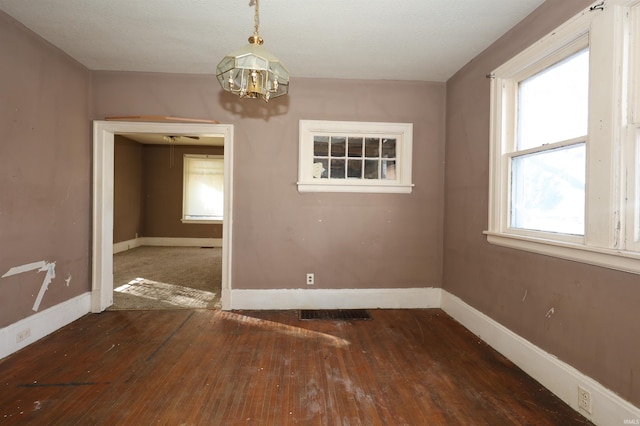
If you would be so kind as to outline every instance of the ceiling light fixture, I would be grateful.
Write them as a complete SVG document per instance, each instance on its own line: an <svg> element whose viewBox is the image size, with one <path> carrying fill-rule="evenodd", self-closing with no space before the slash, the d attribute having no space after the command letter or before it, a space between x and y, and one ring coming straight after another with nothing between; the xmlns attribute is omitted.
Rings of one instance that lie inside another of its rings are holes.
<svg viewBox="0 0 640 426"><path fill-rule="evenodd" d="M242 48L229 54L221 60L216 69L216 74L219 82L223 89L242 98L260 98L267 102L271 99L288 93L289 83L289 73L285 66L272 54L262 47L263 41L258 32L259 22L259 0L251 0L250 5L255 5L254 26L254 34L248 38L249 44Z"/></svg>

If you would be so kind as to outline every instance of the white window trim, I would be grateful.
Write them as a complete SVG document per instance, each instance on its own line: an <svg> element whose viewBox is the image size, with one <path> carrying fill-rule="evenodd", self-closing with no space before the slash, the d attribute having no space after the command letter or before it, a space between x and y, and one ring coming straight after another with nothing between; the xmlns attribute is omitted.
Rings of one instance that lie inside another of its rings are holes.
<svg viewBox="0 0 640 426"><path fill-rule="evenodd" d="M626 135L627 68L626 57L629 30L628 7L640 4L637 0L606 0L604 10L591 11L587 9L491 73L491 133L489 201L489 228L485 233L489 243L584 263L640 274L640 253L637 245L623 235L621 230L637 227L625 214L626 169L631 161L626 157L635 152L624 148L632 138ZM585 237L579 237L521 230L509 229L509 162L506 154L509 132L513 131L507 109L502 107L514 91L507 90L532 66L545 61L553 63L553 53L588 35L590 47L590 91L589 132L587 146L587 176L585 226ZM637 57L632 74L639 72Z"/></svg>
<svg viewBox="0 0 640 426"><path fill-rule="evenodd" d="M191 158L197 158L218 159L223 160L225 156L221 155L195 154L184 154L183 165L183 200L182 215L181 222L185 224L223 224L224 219L189 219L185 218L186 203L187 181L187 171L185 166L184 168L184 159Z"/></svg>
<svg viewBox="0 0 640 426"><path fill-rule="evenodd" d="M299 192L354 192L377 193L411 193L413 187L412 180L412 149L413 123L354 122L340 121L299 120L299 167L297 187ZM325 136L333 134L344 136L387 136L396 138L397 142L396 170L397 180L369 179L313 179L313 144L314 136L319 135Z"/></svg>
<svg viewBox="0 0 640 426"><path fill-rule="evenodd" d="M626 137L626 151L627 189L626 193L628 206L624 216L627 224L626 233L627 248L640 252L640 187L638 187L640 170L635 167L640 163L640 75L640 36L634 40L630 40L629 77L629 120ZM630 23L632 34L640 34L640 0L631 8Z"/></svg>

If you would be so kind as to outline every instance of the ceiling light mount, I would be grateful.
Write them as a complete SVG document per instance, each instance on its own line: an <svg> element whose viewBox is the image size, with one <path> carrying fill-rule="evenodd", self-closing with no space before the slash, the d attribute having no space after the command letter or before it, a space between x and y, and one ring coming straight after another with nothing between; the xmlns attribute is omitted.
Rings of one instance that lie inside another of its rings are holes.
<svg viewBox="0 0 640 426"><path fill-rule="evenodd" d="M249 5L255 5L254 24L254 34L249 37L249 44L242 48L229 54L221 60L216 69L216 76L222 88L242 98L259 98L268 103L269 99L288 94L289 80L289 73L286 67L271 53L261 46L265 42L258 33L259 21L259 0L252 0Z"/></svg>
<svg viewBox="0 0 640 426"><path fill-rule="evenodd" d="M254 34L248 38L249 43L252 44L256 44L261 45L265 42L264 41L258 34Z"/></svg>

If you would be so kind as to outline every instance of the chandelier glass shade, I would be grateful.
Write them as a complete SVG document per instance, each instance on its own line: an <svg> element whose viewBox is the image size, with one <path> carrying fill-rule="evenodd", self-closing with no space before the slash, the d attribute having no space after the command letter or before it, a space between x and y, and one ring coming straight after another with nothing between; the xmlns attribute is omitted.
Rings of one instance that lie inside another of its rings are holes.
<svg viewBox="0 0 640 426"><path fill-rule="evenodd" d="M263 40L258 33L258 15L259 11L258 0L255 0L255 30L253 35L248 38L249 44L229 54L221 60L216 69L217 78L222 88L242 98L259 98L267 102L271 99L288 93L289 83L289 73L286 67L272 54L263 47Z"/></svg>

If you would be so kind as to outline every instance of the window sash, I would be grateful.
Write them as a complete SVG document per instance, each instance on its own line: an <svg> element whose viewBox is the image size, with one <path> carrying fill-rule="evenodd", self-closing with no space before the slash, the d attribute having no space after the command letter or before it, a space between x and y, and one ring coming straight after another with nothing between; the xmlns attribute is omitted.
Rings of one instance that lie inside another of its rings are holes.
<svg viewBox="0 0 640 426"><path fill-rule="evenodd" d="M510 228L532 231L567 235L584 236L585 167L586 161L586 142L582 142L574 144L511 157ZM576 156L583 161L574 165L578 167L566 174L566 165ZM553 174L554 167L560 174ZM560 198L554 195L562 194ZM533 198L532 195L541 195Z"/></svg>
<svg viewBox="0 0 640 426"><path fill-rule="evenodd" d="M501 232L575 242L582 242L584 238L569 234L559 234L536 230L528 230L511 226L511 199L512 193L511 180L513 156L531 154L559 148L582 142L588 143L588 136L584 135L577 138L520 150L518 148L518 93L519 83L588 48L589 42L588 20L581 20L577 24L571 25L569 34L564 35L559 48L542 44L533 47L539 51L524 59L516 58L494 72L492 83L491 115L498 118L498 122L492 121L491 168L492 181L490 186L489 231Z"/></svg>
<svg viewBox="0 0 640 426"><path fill-rule="evenodd" d="M582 137L587 131L588 119L588 66L589 48L585 47L577 52L568 55L558 62L536 72L532 75L518 82L517 89L517 131L515 144L518 150L541 146L571 138ZM578 99L573 98L570 105L562 100L571 98L573 93L578 93ZM574 69L586 61L586 74L584 69ZM552 87L548 83L553 76L556 85ZM571 125L564 124L572 113ZM540 97L545 102L543 107ZM562 84L558 85L559 78ZM582 95L587 95L583 100Z"/></svg>
<svg viewBox="0 0 640 426"><path fill-rule="evenodd" d="M183 162L184 166L183 215L182 221L222 221L224 209L224 160L222 156L201 155L185 154Z"/></svg>

